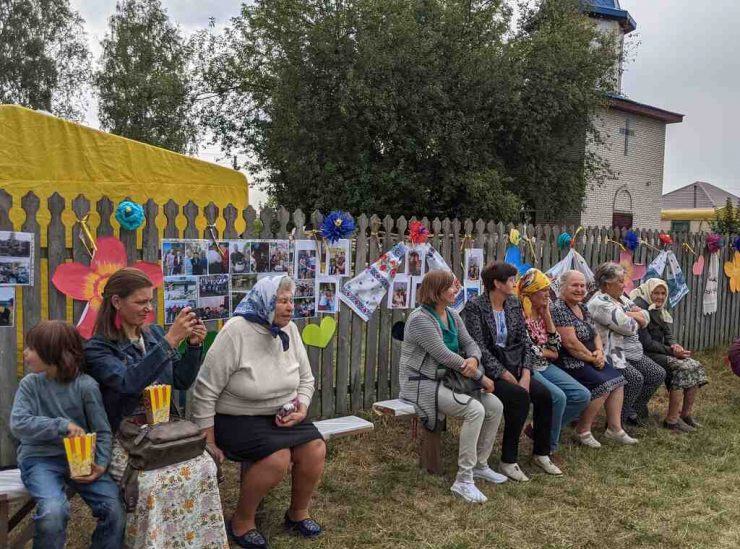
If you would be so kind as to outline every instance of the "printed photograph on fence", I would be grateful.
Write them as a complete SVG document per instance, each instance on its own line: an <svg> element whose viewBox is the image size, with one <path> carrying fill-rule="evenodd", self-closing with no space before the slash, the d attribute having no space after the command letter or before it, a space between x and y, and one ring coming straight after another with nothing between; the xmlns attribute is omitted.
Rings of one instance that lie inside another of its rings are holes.
<svg viewBox="0 0 740 549"><path fill-rule="evenodd" d="M0 287L0 327L14 327L15 323L15 286L6 286L4 287Z"/></svg>
<svg viewBox="0 0 740 549"><path fill-rule="evenodd" d="M317 315L316 310L316 300L314 296L309 298L294 298L294 308L293 319L303 319L315 317Z"/></svg>
<svg viewBox="0 0 740 549"><path fill-rule="evenodd" d="M202 275L207 274L207 261L206 257L207 249L207 242L199 240L163 240L162 245L162 267L164 276L195 275Z"/></svg>
<svg viewBox="0 0 740 549"><path fill-rule="evenodd" d="M423 277L410 277L410 295L409 308L413 309L422 304L417 302L417 293L423 279Z"/></svg>
<svg viewBox="0 0 740 549"><path fill-rule="evenodd" d="M292 270L290 260L290 244L288 240L281 240L270 243L270 272L279 273L286 273L290 274Z"/></svg>
<svg viewBox="0 0 740 549"><path fill-rule="evenodd" d="M165 277L163 286L164 290L164 300L165 324L172 324L177 316L184 307L188 306L193 309L197 308L198 290L198 278L194 276L172 276L170 277Z"/></svg>
<svg viewBox="0 0 740 549"><path fill-rule="evenodd" d="M33 285L34 233L0 231L0 284L17 285Z"/></svg>
<svg viewBox="0 0 740 549"><path fill-rule="evenodd" d="M210 275L199 277L198 282L198 297L202 298L218 296L227 296L229 293L229 274L218 274L216 275Z"/></svg>
<svg viewBox="0 0 740 549"><path fill-rule="evenodd" d="M250 242L245 240L233 240L229 242L229 255L230 273L233 275L239 275L249 273L252 271L250 267L251 257Z"/></svg>
<svg viewBox="0 0 740 549"><path fill-rule="evenodd" d="M251 241L250 247L254 268L252 272L261 273L265 273L270 272L270 246L269 242L263 241Z"/></svg>
<svg viewBox="0 0 740 549"><path fill-rule="evenodd" d="M314 280L316 276L317 256L317 245L316 241L310 240L297 240L295 243L295 269L294 278L297 280Z"/></svg>
<svg viewBox="0 0 740 549"><path fill-rule="evenodd" d="M466 283L465 288L465 300L466 302L471 299L479 295L480 293L480 285L473 283Z"/></svg>
<svg viewBox="0 0 740 549"><path fill-rule="evenodd" d="M350 276L351 255L350 250L351 243L349 239L342 239L333 244L326 243L324 247L326 250L325 269L324 274L331 276L336 276L343 277Z"/></svg>
<svg viewBox="0 0 740 549"><path fill-rule="evenodd" d="M461 286L455 298L455 300L451 308L457 312L461 312L465 304L465 288Z"/></svg>
<svg viewBox="0 0 740 549"><path fill-rule="evenodd" d="M239 292L246 293L251 290L256 283L258 278L258 274L248 274L244 275L233 275L231 278L231 292Z"/></svg>
<svg viewBox="0 0 740 549"><path fill-rule="evenodd" d="M408 276L422 276L425 274L425 270L423 253L423 249L420 247L409 246L406 256L406 263L407 265L406 272Z"/></svg>
<svg viewBox="0 0 740 549"><path fill-rule="evenodd" d="M229 273L229 252L228 242L209 242L207 254L208 271L208 275Z"/></svg>
<svg viewBox="0 0 740 549"><path fill-rule="evenodd" d="M314 280L295 280L295 290L294 299L307 298L313 298L315 295L315 284Z"/></svg>
<svg viewBox="0 0 740 549"><path fill-rule="evenodd" d="M232 291L231 295L230 310L230 316L233 316L234 311L239 304L246 296L247 292Z"/></svg>
<svg viewBox="0 0 740 549"><path fill-rule="evenodd" d="M316 280L316 289L317 309L320 314L335 314L338 309L338 287L339 277L321 276Z"/></svg>
<svg viewBox="0 0 740 549"><path fill-rule="evenodd" d="M225 296L200 297L198 301L198 307L196 311L198 318L204 321L226 319L229 317L229 307L230 295L223 295Z"/></svg>
<svg viewBox="0 0 740 549"><path fill-rule="evenodd" d="M474 282L478 283L481 279L481 272L483 265L483 248L472 248L465 250L465 280L466 284L469 282Z"/></svg>
<svg viewBox="0 0 740 549"><path fill-rule="evenodd" d="M398 275L394 278L388 293L388 303L387 305L389 309L407 309L409 305L410 279L407 275Z"/></svg>

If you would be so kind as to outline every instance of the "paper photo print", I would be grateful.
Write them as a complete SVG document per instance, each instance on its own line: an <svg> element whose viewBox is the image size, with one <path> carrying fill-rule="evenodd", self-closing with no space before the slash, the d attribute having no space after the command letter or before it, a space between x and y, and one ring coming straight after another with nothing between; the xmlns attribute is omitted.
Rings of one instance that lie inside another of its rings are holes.
<svg viewBox="0 0 740 549"><path fill-rule="evenodd" d="M417 301L417 296L419 288L424 277L410 277L410 295L409 308L414 308L422 304Z"/></svg>
<svg viewBox="0 0 740 549"><path fill-rule="evenodd" d="M325 244L326 253L324 274L331 276L345 277L350 276L350 266L351 262L350 255L350 240L346 239L342 239L332 244L329 243Z"/></svg>
<svg viewBox="0 0 740 549"><path fill-rule="evenodd" d="M252 241L250 245L252 258L254 266L254 270L251 272L262 273L266 273L270 272L270 246L269 242L263 241Z"/></svg>
<svg viewBox="0 0 740 549"><path fill-rule="evenodd" d="M0 288L0 328L7 327L15 327L15 286L5 286Z"/></svg>
<svg viewBox="0 0 740 549"><path fill-rule="evenodd" d="M165 277L163 286L164 290L164 300L165 324L172 324L184 307L191 307L194 311L197 307L198 293L198 278L194 276L172 276L170 277Z"/></svg>
<svg viewBox="0 0 740 549"><path fill-rule="evenodd" d="M317 253L317 246L315 241L309 240L299 240L295 242L295 269L294 278L297 280L315 280L318 260Z"/></svg>
<svg viewBox="0 0 740 549"><path fill-rule="evenodd" d="M251 264L251 251L249 245L249 241L243 240L233 240L229 242L229 273L233 275L242 275L252 272L250 262Z"/></svg>
<svg viewBox="0 0 740 549"><path fill-rule="evenodd" d="M338 285L339 281L338 277L320 276L316 282L316 289L317 309L320 314L335 314L338 309Z"/></svg>
<svg viewBox="0 0 740 549"><path fill-rule="evenodd" d="M5 231L0 231L0 284L9 285L33 285L34 237L33 233Z"/></svg>
<svg viewBox="0 0 740 549"><path fill-rule="evenodd" d="M465 288L465 300L466 302L480 294L480 285L473 283L466 283Z"/></svg>
<svg viewBox="0 0 740 549"><path fill-rule="evenodd" d="M198 301L198 307L196 311L198 318L204 321L226 319L229 317L230 295L224 295L222 296L200 297Z"/></svg>
<svg viewBox="0 0 740 549"><path fill-rule="evenodd" d="M162 269L165 277L171 276L192 275L197 276L207 274L207 242L200 240L164 240L162 243Z"/></svg>
<svg viewBox="0 0 740 549"><path fill-rule="evenodd" d="M389 309L406 309L409 307L410 279L407 275L397 275L393 280L388 293L388 303L387 305Z"/></svg>
<svg viewBox="0 0 740 549"><path fill-rule="evenodd" d="M473 248L465 250L465 284L474 283L478 284L481 279L481 273L483 266L483 248Z"/></svg>
<svg viewBox="0 0 740 549"><path fill-rule="evenodd" d="M406 256L406 275L414 277L420 277L425 274L424 257L424 249L419 246L409 246Z"/></svg>
<svg viewBox="0 0 740 549"><path fill-rule="evenodd" d="M208 275L229 273L229 249L228 242L224 241L220 242L209 242L207 254L208 271Z"/></svg>

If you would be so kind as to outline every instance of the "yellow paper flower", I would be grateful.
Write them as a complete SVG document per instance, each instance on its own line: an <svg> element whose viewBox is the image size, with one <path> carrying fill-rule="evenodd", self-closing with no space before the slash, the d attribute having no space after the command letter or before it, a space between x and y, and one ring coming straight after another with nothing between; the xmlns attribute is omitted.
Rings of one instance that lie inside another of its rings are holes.
<svg viewBox="0 0 740 549"><path fill-rule="evenodd" d="M510 244L514 246L518 246L521 240L521 236L519 231L516 229L511 229L509 236L509 240Z"/></svg>
<svg viewBox="0 0 740 549"><path fill-rule="evenodd" d="M740 252L736 251L732 262L725 262L724 269L725 273L730 280L730 288L733 293L740 292Z"/></svg>

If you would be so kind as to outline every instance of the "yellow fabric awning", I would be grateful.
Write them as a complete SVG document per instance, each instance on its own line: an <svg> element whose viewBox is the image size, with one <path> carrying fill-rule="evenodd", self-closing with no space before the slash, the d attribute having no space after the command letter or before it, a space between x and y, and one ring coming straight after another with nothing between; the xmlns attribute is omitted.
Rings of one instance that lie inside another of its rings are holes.
<svg viewBox="0 0 740 549"><path fill-rule="evenodd" d="M13 198L12 220L18 229L26 217L20 205L22 197L31 190L41 199L38 219L42 229L42 245L45 245L45 229L49 219L47 199L56 191L66 199L66 210L63 217L64 225L71 229L75 217L71 209L71 201L82 193L91 203L90 227L94 230L99 221L95 212L95 202L106 195L115 206L126 196L141 204L152 198L160 207L158 226L164 227L163 205L172 198L181 208L191 199L200 209L198 226L202 229L205 224L202 208L212 201L220 210L230 203L240 211L248 205L248 185L246 177L240 172L163 149L110 134L15 105L0 105L0 187L10 193ZM178 226L183 229L186 221L178 218Z"/></svg>
<svg viewBox="0 0 740 549"><path fill-rule="evenodd" d="M682 209L662 210L661 215L661 219L665 221L710 221L715 219L715 210L711 208L704 208L700 209Z"/></svg>

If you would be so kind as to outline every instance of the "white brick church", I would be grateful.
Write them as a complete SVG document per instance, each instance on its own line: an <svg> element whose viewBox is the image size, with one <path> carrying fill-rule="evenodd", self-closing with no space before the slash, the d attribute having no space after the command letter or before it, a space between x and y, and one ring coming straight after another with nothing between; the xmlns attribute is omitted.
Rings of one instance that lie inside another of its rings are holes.
<svg viewBox="0 0 740 549"><path fill-rule="evenodd" d="M558 219L550 220L585 226L616 226L629 228L660 229L661 217L666 125L682 122L684 116L653 106L639 103L623 95L621 84L622 67L619 63L617 79L617 91L608 97L608 107L597 115L597 124L605 138L604 143L596 148L597 153L608 161L614 177L600 185L588 184L581 212ZM624 37L636 29L636 24L628 12L620 7L619 0L588 0L586 10L603 32L613 33L623 49Z"/></svg>

